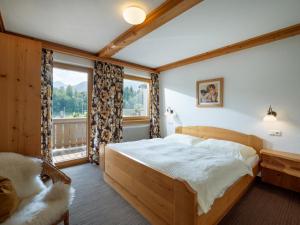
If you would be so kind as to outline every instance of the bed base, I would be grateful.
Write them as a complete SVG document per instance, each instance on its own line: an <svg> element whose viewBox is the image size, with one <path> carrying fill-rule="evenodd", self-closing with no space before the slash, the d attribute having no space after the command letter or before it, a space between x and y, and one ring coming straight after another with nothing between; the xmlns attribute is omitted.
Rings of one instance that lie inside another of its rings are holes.
<svg viewBox="0 0 300 225"><path fill-rule="evenodd" d="M234 205L240 199L250 186L255 177L246 175L241 178L226 191L223 197L216 199L209 213L198 216L197 211L197 194L185 181L173 178L127 156L111 149L106 149L105 154L105 167L104 178L107 183L112 187L147 219L151 224L158 225L214 225L218 223ZM257 174L258 166L253 169L254 174Z"/></svg>
<svg viewBox="0 0 300 225"><path fill-rule="evenodd" d="M135 208L153 225L216 225L239 200L252 184L259 170L258 165L253 168L254 177L247 175L243 176L230 187L221 198L216 199L210 211L205 214L198 215L197 204L197 194L186 181L175 178L156 170L141 162L124 154L106 147L105 152L105 157L104 180ZM206 137L220 138L226 140L231 140L254 147L258 153L262 146L262 140L252 135L247 135L236 132L218 128L202 127L186 127L177 129L177 133L184 133L202 137L204 133L208 134Z"/></svg>

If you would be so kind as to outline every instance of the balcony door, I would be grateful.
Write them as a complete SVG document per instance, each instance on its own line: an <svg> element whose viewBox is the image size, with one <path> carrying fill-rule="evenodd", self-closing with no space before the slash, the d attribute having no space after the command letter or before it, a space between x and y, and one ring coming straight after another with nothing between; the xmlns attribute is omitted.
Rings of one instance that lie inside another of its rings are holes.
<svg viewBox="0 0 300 225"><path fill-rule="evenodd" d="M52 95L53 99L53 107L52 117L53 121L52 132L52 146L53 160L56 165L65 166L76 164L88 161L88 138L89 102L90 84L92 69L65 64L55 63L53 70L53 91Z"/></svg>

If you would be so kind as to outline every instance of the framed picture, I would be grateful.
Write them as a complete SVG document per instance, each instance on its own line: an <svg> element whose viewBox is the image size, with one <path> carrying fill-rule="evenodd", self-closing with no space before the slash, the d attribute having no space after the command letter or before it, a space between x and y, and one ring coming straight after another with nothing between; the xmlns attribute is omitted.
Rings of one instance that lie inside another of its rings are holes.
<svg viewBox="0 0 300 225"><path fill-rule="evenodd" d="M223 107L223 87L224 79L222 78L218 78L214 79L206 80L201 80L196 82L196 88L197 94L196 92L197 100L197 106L200 107Z"/></svg>

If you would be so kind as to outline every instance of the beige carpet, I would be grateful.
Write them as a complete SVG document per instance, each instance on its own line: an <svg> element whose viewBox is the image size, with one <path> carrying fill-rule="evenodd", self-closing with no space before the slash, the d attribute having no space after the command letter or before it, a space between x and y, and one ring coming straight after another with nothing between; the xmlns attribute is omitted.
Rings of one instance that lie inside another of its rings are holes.
<svg viewBox="0 0 300 225"><path fill-rule="evenodd" d="M98 167L94 165L86 164L64 169L63 171L71 177L73 185L76 190L76 197L70 211L70 225L148 225L149 223L133 208L102 180L102 175ZM220 223L220 225L300 225L300 194L284 190L261 182L257 180L254 185L238 204L234 207Z"/></svg>

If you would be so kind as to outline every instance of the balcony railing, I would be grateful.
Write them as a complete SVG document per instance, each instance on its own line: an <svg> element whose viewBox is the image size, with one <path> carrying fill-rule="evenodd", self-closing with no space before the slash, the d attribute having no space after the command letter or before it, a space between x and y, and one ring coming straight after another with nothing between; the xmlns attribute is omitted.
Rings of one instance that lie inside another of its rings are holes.
<svg viewBox="0 0 300 225"><path fill-rule="evenodd" d="M52 148L54 149L69 148L74 147L85 146L86 144L87 135L86 137L87 132L86 125L86 118L71 118L67 119L66 118L62 119L53 119L52 134Z"/></svg>

